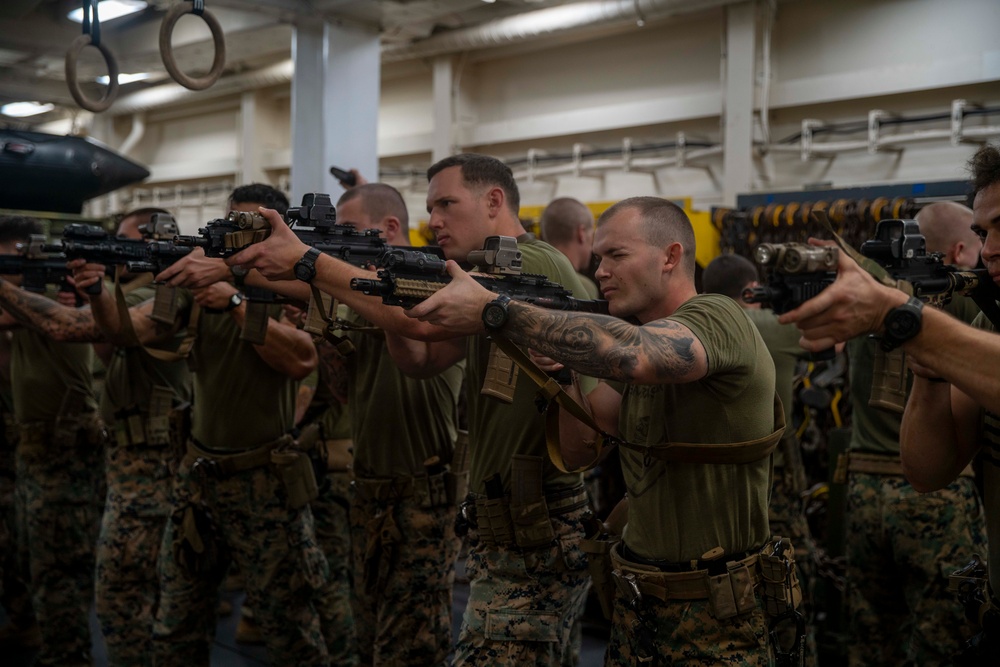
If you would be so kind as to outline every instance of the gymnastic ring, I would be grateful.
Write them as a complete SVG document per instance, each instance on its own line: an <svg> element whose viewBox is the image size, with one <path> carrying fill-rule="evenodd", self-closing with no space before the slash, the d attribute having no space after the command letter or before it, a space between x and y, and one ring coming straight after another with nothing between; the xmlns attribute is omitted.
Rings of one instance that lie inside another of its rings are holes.
<svg viewBox="0 0 1000 667"><path fill-rule="evenodd" d="M119 90L119 84L118 80L119 68L116 57L104 43L92 44L92 35L84 34L77 37L71 44L66 54L65 65L65 73L67 85L72 96L79 106L86 110L97 113L107 110L113 103L117 97ZM94 100L87 97L80 87L78 79L77 62L80 53L87 45L92 45L100 51L107 65L109 78L109 84L102 98L98 100Z"/></svg>
<svg viewBox="0 0 1000 667"><path fill-rule="evenodd" d="M175 5L167 12L160 29L159 40L161 58L166 69L175 82L191 90L203 90L211 86L218 80L222 73L225 65L226 49L222 27L216 18L207 10L203 10L200 15L211 31L215 48L214 60L210 71L204 77L191 77L180 70L175 60L172 48L172 33L177 22L181 16L190 13L194 13L194 6L183 2Z"/></svg>

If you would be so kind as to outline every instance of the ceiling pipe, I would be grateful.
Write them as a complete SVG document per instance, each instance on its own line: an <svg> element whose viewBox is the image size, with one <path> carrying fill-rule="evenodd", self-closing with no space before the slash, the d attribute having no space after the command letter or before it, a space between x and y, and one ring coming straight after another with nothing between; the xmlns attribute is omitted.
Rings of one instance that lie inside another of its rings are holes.
<svg viewBox="0 0 1000 667"><path fill-rule="evenodd" d="M745 0L587 0L523 13L471 27L452 30L401 46L387 46L382 49L382 59L384 63L494 47L529 41L598 25L629 22L641 25L652 19L716 8Z"/></svg>

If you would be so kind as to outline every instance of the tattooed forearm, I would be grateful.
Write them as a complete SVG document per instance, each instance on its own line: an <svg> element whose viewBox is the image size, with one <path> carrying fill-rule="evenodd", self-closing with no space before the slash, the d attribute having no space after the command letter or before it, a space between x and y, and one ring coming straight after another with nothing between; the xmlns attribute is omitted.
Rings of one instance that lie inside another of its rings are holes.
<svg viewBox="0 0 1000 667"><path fill-rule="evenodd" d="M0 288L0 305L23 325L61 342L99 342L105 340L95 323L89 308L81 309L70 308L57 303L44 296L25 291L5 282Z"/></svg>
<svg viewBox="0 0 1000 667"><path fill-rule="evenodd" d="M696 340L685 326L668 320L659 320L640 327L610 316L549 310L512 302L509 308L510 320L503 334L520 345L527 346L568 366L585 375L628 382L650 383L690 381L699 375L702 360L696 352Z"/></svg>

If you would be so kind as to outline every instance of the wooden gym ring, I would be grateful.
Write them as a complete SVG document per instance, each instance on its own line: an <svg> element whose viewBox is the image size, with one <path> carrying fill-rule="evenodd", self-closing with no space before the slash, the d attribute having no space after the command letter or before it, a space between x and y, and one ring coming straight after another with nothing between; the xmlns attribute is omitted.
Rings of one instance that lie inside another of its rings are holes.
<svg viewBox="0 0 1000 667"><path fill-rule="evenodd" d="M67 85L72 96L79 106L86 110L97 113L107 110L114 103L119 91L119 84L118 80L119 68L116 57L104 43L93 44L91 34L84 34L77 37L71 44L66 54L65 65L65 73ZM95 100L87 97L81 89L78 79L77 60L82 49L91 44L100 51L108 68L109 82L107 89L101 99Z"/></svg>
<svg viewBox="0 0 1000 667"><path fill-rule="evenodd" d="M213 85L222 74L225 64L226 50L224 37L221 25L218 21L208 10L196 11L193 5L182 2L174 5L167 13L161 25L159 37L160 52L164 66L174 81L191 90L203 90ZM201 16L211 31L215 48L214 60L210 71L204 77L191 77L180 70L175 59L171 42L173 29L180 17L189 13L193 13Z"/></svg>

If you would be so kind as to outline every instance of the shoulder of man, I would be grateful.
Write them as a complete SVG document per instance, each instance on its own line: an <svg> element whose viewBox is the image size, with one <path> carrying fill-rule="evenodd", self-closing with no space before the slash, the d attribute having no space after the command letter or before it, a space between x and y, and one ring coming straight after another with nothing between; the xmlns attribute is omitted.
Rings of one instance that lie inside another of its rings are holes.
<svg viewBox="0 0 1000 667"><path fill-rule="evenodd" d="M518 246L522 253L523 263L522 269L524 273L544 275L551 281L558 283L571 290L574 295L587 295L586 290L580 277L566 257L551 245L536 238L532 237L525 240L519 240Z"/></svg>

